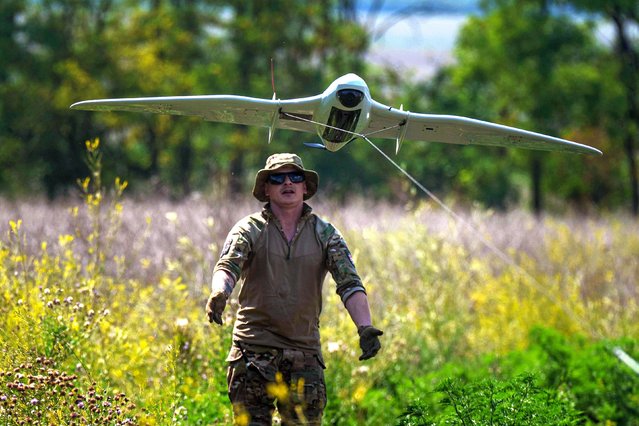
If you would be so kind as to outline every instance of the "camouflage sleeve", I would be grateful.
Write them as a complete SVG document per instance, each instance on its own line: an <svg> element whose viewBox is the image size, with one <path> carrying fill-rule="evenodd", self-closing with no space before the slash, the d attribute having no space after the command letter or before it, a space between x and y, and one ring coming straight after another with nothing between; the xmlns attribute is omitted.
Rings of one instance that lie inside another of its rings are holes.
<svg viewBox="0 0 639 426"><path fill-rule="evenodd" d="M252 215L240 221L232 228L227 237L213 272L214 273L218 270L224 270L230 273L236 282L240 277L244 263L247 261L253 248L253 245L264 226L264 223L258 216Z"/></svg>
<svg viewBox="0 0 639 426"><path fill-rule="evenodd" d="M336 291L344 303L353 294L359 291L366 292L355 266L350 252L344 239L338 230L329 225L327 244L327 267L336 283L337 286Z"/></svg>

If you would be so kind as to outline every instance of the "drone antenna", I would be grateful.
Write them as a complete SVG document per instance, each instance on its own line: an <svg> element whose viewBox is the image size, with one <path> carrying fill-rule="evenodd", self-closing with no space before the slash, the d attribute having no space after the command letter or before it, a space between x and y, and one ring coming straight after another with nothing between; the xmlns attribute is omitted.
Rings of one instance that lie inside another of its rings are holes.
<svg viewBox="0 0 639 426"><path fill-rule="evenodd" d="M274 135L275 129L277 126L279 118L279 114L281 113L281 107L279 107L280 102L278 100L278 106L277 110L273 112L271 119L271 123L269 128L268 137L268 143L270 143ZM275 88L274 75L274 61L271 56L271 80L273 92L272 101L276 101L277 100Z"/></svg>
<svg viewBox="0 0 639 426"><path fill-rule="evenodd" d="M270 67L271 65L271 78L273 93L273 98L271 99L275 100L276 98L276 94L274 78L274 60L275 59L271 58Z"/></svg>

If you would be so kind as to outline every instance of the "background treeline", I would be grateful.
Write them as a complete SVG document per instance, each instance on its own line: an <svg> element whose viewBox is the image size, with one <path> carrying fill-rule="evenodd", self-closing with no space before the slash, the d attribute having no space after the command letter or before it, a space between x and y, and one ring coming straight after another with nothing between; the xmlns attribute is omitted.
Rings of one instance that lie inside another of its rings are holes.
<svg viewBox="0 0 639 426"><path fill-rule="evenodd" d="M0 193L8 197L46 193L50 198L67 192L87 170L82 158L84 140L101 137L107 178L122 176L131 182L134 191L183 197L197 191L234 195L246 191L255 171L270 152L288 150L300 152L308 164L321 172L323 183L345 198L356 188L375 196L405 200L413 197L412 188L369 147L357 143L335 154L306 150L300 145L314 136L280 130L273 145L266 145L266 130L203 122L186 118L123 113L89 113L68 110L71 103L89 98L211 94L235 94L271 98L270 61L274 60L277 95L281 98L309 96L321 92L331 80L347 72L356 72L368 81L375 99L414 111L465 115L573 139L602 149L605 157L595 158L561 154L406 142L398 161L429 188L446 196L500 209L529 202L535 211L564 209L567 204L585 210L592 208L639 210L637 159L639 119L639 74L638 45L639 5L634 0L494 0L481 2L481 12L468 21L461 33L454 53L456 61L427 81L410 80L365 61L375 25L366 25L382 8L384 1L326 0L317 1L127 0L4 0L0 6ZM407 7L405 14L431 10L437 2L417 2L424 7ZM601 24L608 25L607 38L601 38ZM392 153L393 143L380 143Z"/></svg>

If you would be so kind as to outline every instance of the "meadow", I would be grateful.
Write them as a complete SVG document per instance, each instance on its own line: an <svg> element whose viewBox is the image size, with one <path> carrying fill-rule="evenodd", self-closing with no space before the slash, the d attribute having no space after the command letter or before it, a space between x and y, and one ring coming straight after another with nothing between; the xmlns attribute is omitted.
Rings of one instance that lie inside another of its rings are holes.
<svg viewBox="0 0 639 426"><path fill-rule="evenodd" d="M562 424L639 425L639 376L612 354L615 346L639 360L639 222L622 214L534 216L520 209L506 212L458 208L463 224L426 200L406 206L355 198L340 204L320 193L311 201L315 211L333 222L344 233L368 290L375 325L384 331L382 351L371 361L359 362L357 333L334 290L334 283L327 277L321 325L329 402L323 423L339 425L381 425ZM93 174L79 183L78 196L62 200L0 200L0 424L123 424L164 425L231 424L231 412L226 393L226 356L236 304L235 293L226 311L224 327L208 324L204 311L212 268L230 225L261 206L250 197L195 196L178 202L152 197L126 196L126 181L102 183L97 147L88 145Z"/></svg>

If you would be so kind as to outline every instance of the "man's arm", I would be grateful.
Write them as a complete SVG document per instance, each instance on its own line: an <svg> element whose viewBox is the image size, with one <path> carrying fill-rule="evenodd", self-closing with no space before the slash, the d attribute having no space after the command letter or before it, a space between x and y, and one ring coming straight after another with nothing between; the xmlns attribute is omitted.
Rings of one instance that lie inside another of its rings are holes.
<svg viewBox="0 0 639 426"><path fill-rule="evenodd" d="M227 237L219 259L214 269L212 280L212 291L206 305L206 311L209 321L222 325L222 315L223 311L236 283L239 279L244 263L248 258L252 249L252 241L254 241L262 230L265 224L264 219L259 215L251 215L236 224L230 232Z"/></svg>
<svg viewBox="0 0 639 426"><path fill-rule="evenodd" d="M230 273L222 269L218 269L214 274L212 280L212 291L206 305L206 312L210 322L214 322L220 325L223 325L222 316L227 301L231 294L235 284L235 280Z"/></svg>
<svg viewBox="0 0 639 426"><path fill-rule="evenodd" d="M351 255L346 243L339 232L331 225L318 219L319 234L321 239L327 243L327 268L330 272L337 285L337 292L353 321L357 327L360 338L360 346L362 353L359 359L364 360L374 357L381 347L379 338L384 332L372 326L371 315L366 291L358 274Z"/></svg>
<svg viewBox="0 0 639 426"><path fill-rule="evenodd" d="M345 302L345 306L357 328L372 325L370 310L366 293L362 291L357 291L350 296Z"/></svg>
<svg viewBox="0 0 639 426"><path fill-rule="evenodd" d="M235 280L233 276L227 271L222 269L218 269L213 275L212 280L212 292L220 291L224 292L228 298L231 294L235 285Z"/></svg>
<svg viewBox="0 0 639 426"><path fill-rule="evenodd" d="M345 306L357 328L360 339L360 347L362 350L362 354L359 358L360 361L374 357L381 348L381 344L379 340L379 336L384 335L382 331L372 326L370 310L366 293L362 291L357 291L350 296L345 302Z"/></svg>

